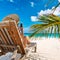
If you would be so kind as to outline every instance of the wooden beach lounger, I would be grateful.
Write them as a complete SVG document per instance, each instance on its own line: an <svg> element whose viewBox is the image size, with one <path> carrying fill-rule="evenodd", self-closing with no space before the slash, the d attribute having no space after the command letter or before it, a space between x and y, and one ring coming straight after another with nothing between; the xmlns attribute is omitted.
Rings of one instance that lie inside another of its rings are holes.
<svg viewBox="0 0 60 60"><path fill-rule="evenodd" d="M21 37L22 39L22 37L19 32L18 28L15 21L3 21L5 22L1 22L0 25L0 51L1 49L0 55L4 54L8 52L14 52L16 55L16 53L20 53L22 55L20 56L24 56L21 58L24 58L27 52L26 53L26 48L25 50ZM36 48L36 44L34 43L32 43L28 45L29 46L25 48L31 47L29 48L34 47ZM35 48L35 50L36 50L36 49Z"/></svg>

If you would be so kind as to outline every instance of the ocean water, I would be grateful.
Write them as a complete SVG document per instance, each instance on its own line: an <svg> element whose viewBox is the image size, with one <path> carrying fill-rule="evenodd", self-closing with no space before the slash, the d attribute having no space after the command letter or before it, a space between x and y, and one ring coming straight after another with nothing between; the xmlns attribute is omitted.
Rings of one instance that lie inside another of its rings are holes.
<svg viewBox="0 0 60 60"><path fill-rule="evenodd" d="M50 34L52 33L44 33L46 34L42 33L37 33L39 34L34 35L34 37L49 37L56 38L60 38L60 34L57 33L53 34L55 33ZM32 34L30 33L24 33L25 36L30 36Z"/></svg>

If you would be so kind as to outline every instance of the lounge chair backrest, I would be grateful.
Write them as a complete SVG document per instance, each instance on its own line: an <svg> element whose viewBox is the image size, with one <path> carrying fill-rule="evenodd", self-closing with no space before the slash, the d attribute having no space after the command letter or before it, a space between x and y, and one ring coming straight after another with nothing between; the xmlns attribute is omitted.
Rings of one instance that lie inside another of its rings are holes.
<svg viewBox="0 0 60 60"><path fill-rule="evenodd" d="M25 54L25 52L23 44L21 39L21 35L20 34L17 26L15 21L3 21L5 22L1 22L0 25L0 48L4 51L8 51L6 52L13 51L14 50L14 46L15 46L19 47L18 52L22 54ZM5 46L3 48L3 45L7 45ZM12 45L13 49L11 47ZM7 47L6 48L6 46L7 46Z"/></svg>

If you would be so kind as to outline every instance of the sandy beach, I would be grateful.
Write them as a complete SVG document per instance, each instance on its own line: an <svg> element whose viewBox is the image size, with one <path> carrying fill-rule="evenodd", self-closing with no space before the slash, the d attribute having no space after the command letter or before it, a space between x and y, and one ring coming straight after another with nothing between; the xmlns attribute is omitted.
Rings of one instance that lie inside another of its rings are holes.
<svg viewBox="0 0 60 60"><path fill-rule="evenodd" d="M32 38L31 40L32 42L36 42L37 44L37 52L36 53L32 53L27 57L29 58L24 60L26 60L30 59L31 60L60 60L60 39L54 38L43 38L37 37L39 38ZM0 60L10 60L10 58L12 54L8 53L6 55L0 56Z"/></svg>

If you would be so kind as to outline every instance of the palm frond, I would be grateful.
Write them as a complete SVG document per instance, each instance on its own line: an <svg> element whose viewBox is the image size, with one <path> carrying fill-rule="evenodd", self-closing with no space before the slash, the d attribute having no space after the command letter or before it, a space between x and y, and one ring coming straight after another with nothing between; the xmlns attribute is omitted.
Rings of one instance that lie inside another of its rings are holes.
<svg viewBox="0 0 60 60"><path fill-rule="evenodd" d="M45 16L41 16L37 19L41 22L48 23L54 23L52 22L56 21L51 18L46 16L48 15L43 15Z"/></svg>
<svg viewBox="0 0 60 60"><path fill-rule="evenodd" d="M60 17L53 14L48 15L47 17L52 19L53 20L58 22L59 20L60 22Z"/></svg>
<svg viewBox="0 0 60 60"><path fill-rule="evenodd" d="M53 10L53 14L54 13L56 9L60 4L59 2L52 10Z"/></svg>
<svg viewBox="0 0 60 60"><path fill-rule="evenodd" d="M48 0L47 4L44 6L46 7L52 3L56 1L53 0ZM53 11L52 15L54 13L56 9L60 4L60 2L52 9Z"/></svg>
<svg viewBox="0 0 60 60"><path fill-rule="evenodd" d="M46 16L47 17L43 16L41 19L39 19L39 21L41 20L42 21L45 22L45 21L48 21L48 23L43 23L43 24L36 24L31 26L31 31L33 31L32 35L30 37L34 36L35 34L39 33L45 30L46 28L48 31L49 29L47 29L47 28L51 27L52 25L51 32L50 33L52 33L52 31L54 27L53 27L54 26L56 27L57 24L57 28L60 23L60 17L53 15ZM45 17L45 21L44 21L43 17ZM56 19L56 18L58 18ZM56 32L56 31L55 32Z"/></svg>

